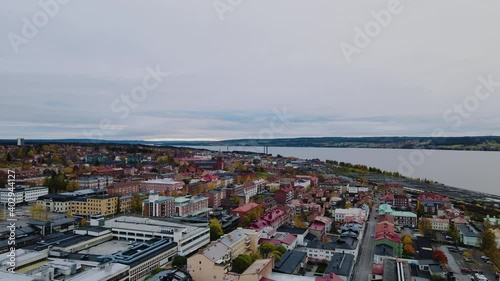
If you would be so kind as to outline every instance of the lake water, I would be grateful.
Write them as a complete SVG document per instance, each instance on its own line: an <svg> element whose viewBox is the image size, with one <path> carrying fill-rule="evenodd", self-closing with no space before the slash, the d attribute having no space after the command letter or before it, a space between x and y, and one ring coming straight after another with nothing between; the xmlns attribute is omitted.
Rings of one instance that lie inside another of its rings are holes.
<svg viewBox="0 0 500 281"><path fill-rule="evenodd" d="M466 151L433 150L377 149L349 148L275 147L269 147L268 152L275 156L279 154L283 156L307 159L317 158L323 160L334 160L370 166L389 171L396 171L406 176L416 178L427 178L448 185L492 194L500 195L500 152ZM258 152L264 152L262 147L242 147L230 146L229 151L236 150ZM200 146L196 148L226 151L227 146Z"/></svg>

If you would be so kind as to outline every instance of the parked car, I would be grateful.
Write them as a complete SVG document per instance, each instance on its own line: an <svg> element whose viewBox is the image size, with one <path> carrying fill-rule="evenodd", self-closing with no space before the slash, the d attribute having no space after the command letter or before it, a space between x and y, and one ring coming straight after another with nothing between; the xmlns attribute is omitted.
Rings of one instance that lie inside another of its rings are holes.
<svg viewBox="0 0 500 281"><path fill-rule="evenodd" d="M487 264L491 265L495 264L490 260L486 261Z"/></svg>
<svg viewBox="0 0 500 281"><path fill-rule="evenodd" d="M473 271L468 268L461 268L461 272L464 273L473 273L471 272Z"/></svg>
<svg viewBox="0 0 500 281"><path fill-rule="evenodd" d="M485 260L489 260L489 257L485 256L481 256L481 259Z"/></svg>
<svg viewBox="0 0 500 281"><path fill-rule="evenodd" d="M482 270L478 269L473 269L474 274L475 273L479 273L481 274L484 272Z"/></svg>
<svg viewBox="0 0 500 281"><path fill-rule="evenodd" d="M474 260L470 258L464 258L465 261L470 263L474 263Z"/></svg>

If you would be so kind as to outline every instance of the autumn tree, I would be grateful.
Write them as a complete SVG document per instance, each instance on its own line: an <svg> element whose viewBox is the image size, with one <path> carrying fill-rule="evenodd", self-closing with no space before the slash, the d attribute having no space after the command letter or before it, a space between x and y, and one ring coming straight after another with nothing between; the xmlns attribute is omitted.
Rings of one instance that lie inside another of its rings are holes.
<svg viewBox="0 0 500 281"><path fill-rule="evenodd" d="M294 217L294 226L297 228L306 228L307 226L307 225L302 218L302 217L297 215L297 216Z"/></svg>
<svg viewBox="0 0 500 281"><path fill-rule="evenodd" d="M41 219L42 217L43 212L44 214L44 209L42 205L38 204L31 206L29 210L30 212L31 217L35 219Z"/></svg>
<svg viewBox="0 0 500 281"><path fill-rule="evenodd" d="M405 244L403 248L403 254L407 256L413 256L415 254L415 250L411 243L409 244Z"/></svg>
<svg viewBox="0 0 500 281"><path fill-rule="evenodd" d="M488 256L493 260L495 260L498 256L498 250L495 233L494 234L488 221L486 221L483 232L481 233L479 237L479 241L480 249Z"/></svg>
<svg viewBox="0 0 500 281"><path fill-rule="evenodd" d="M136 193L132 198L131 203L131 209L132 213L138 214L142 214L143 200L141 195Z"/></svg>
<svg viewBox="0 0 500 281"><path fill-rule="evenodd" d="M432 238L432 225L429 219L425 218L421 218L418 223L418 226L420 234L421 234L428 238Z"/></svg>
<svg viewBox="0 0 500 281"><path fill-rule="evenodd" d="M210 240L213 241L214 241L220 238L224 233L222 228L222 224L216 219L214 218L215 219L210 219L209 225L210 231Z"/></svg>
<svg viewBox="0 0 500 281"><path fill-rule="evenodd" d="M80 221L79 226L81 227L85 227L87 225L87 221L86 218L82 218Z"/></svg>
<svg viewBox="0 0 500 281"><path fill-rule="evenodd" d="M443 251L439 250L434 250L432 253L432 259L436 261L438 261L442 264L447 264L448 262L447 256L445 255Z"/></svg>
<svg viewBox="0 0 500 281"><path fill-rule="evenodd" d="M411 246L412 242L412 239L410 235L406 234L404 236L403 234L402 241L404 245L410 244Z"/></svg>

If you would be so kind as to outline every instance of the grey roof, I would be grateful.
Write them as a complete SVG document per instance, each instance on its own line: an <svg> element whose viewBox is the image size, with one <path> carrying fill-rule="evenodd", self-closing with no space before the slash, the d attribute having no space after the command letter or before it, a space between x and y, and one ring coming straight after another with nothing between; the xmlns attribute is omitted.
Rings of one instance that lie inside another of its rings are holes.
<svg viewBox="0 0 500 281"><path fill-rule="evenodd" d="M353 267L354 255L349 254L335 253L334 253L331 260L328 263L327 267L325 271L325 274L334 273L339 276L349 276L351 275L352 267ZM386 279L389 280L394 280L392 279Z"/></svg>
<svg viewBox="0 0 500 281"><path fill-rule="evenodd" d="M277 230L277 232L279 232L292 234L301 235L299 234L303 234L309 229L307 228L302 228L284 227L280 227Z"/></svg>
<svg viewBox="0 0 500 281"><path fill-rule="evenodd" d="M390 259L385 259L384 262L384 267L383 280L398 280L398 276L397 265L398 261ZM403 264L403 268L404 280L411 280L411 270L409 265L408 262L402 262Z"/></svg>
<svg viewBox="0 0 500 281"><path fill-rule="evenodd" d="M375 255L384 256L389 256L393 257L394 255L394 251L393 247L390 246L385 244L375 245L374 253Z"/></svg>
<svg viewBox="0 0 500 281"><path fill-rule="evenodd" d="M292 250L293 251L287 251L275 265L273 271L281 273L289 274L293 274L294 272L301 264L305 259L306 255L306 252L304 252Z"/></svg>
<svg viewBox="0 0 500 281"><path fill-rule="evenodd" d="M429 267L430 271L434 274L436 273L440 273L444 272L442 268L439 264L433 264L429 265Z"/></svg>
<svg viewBox="0 0 500 281"><path fill-rule="evenodd" d="M459 225L458 228L459 230L464 236L469 237L479 237L479 235L471 226L467 225Z"/></svg>

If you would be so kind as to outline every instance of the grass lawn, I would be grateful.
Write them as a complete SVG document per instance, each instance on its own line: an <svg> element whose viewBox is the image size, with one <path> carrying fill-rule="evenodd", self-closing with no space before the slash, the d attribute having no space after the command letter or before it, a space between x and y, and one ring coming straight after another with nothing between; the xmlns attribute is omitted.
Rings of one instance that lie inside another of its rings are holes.
<svg viewBox="0 0 500 281"><path fill-rule="evenodd" d="M327 267L327 264L321 263L320 265L319 263L316 271L316 273L324 273Z"/></svg>

